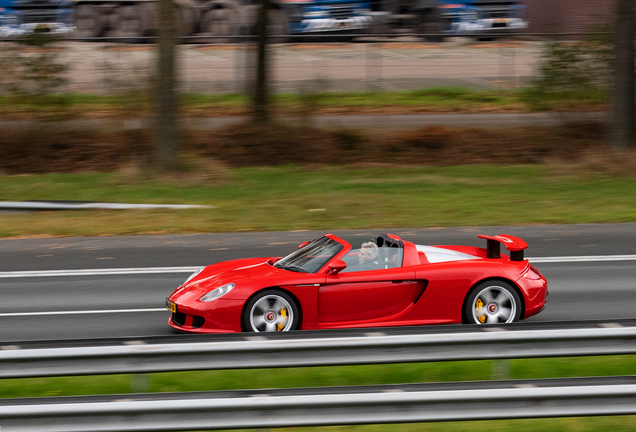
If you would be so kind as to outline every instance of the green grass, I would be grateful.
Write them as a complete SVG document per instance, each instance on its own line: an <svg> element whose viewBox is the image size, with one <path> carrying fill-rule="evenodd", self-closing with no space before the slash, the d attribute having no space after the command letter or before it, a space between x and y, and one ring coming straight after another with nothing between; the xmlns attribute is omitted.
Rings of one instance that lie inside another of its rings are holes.
<svg viewBox="0 0 636 432"><path fill-rule="evenodd" d="M634 356L619 356L541 359L495 360L396 364L272 369L156 373L143 375L148 392L218 391L225 390L337 386L376 385L410 383L473 381L497 379L531 379L577 377L636 375L636 362ZM34 378L24 379L8 379L0 381L0 397L14 397L64 396L101 394L119 394L134 392L140 381L139 375L111 375L107 376Z"/></svg>
<svg viewBox="0 0 636 432"><path fill-rule="evenodd" d="M314 109L336 108L341 110L389 107L396 107L414 111L467 112L511 111L516 112L541 111L566 108L572 110L582 107L589 109L590 105L600 108L608 101L607 92L600 88L586 89L582 91L553 92L547 93L531 88L516 90L473 90L462 87L441 87L397 92L355 92L288 94L279 94L274 96L273 103L276 109L294 109L299 106ZM8 96L0 96L0 113L6 114L47 110L63 110L62 114L69 116L86 112L102 111L112 113L129 114L131 104L135 106L137 115L148 114L152 108L152 96L143 89L120 95L94 95L77 93L53 95L46 97L19 98ZM210 95L186 93L180 95L181 111L187 115L189 110L205 108L220 109L235 108L239 111L248 109L251 99L243 94L230 94Z"/></svg>
<svg viewBox="0 0 636 432"><path fill-rule="evenodd" d="M250 102L248 97L242 94L234 94L234 93L214 95L208 95L200 93L182 93L180 96L180 101L183 105L188 106L200 107L201 106L247 106Z"/></svg>
<svg viewBox="0 0 636 432"><path fill-rule="evenodd" d="M587 88L575 90L543 90L539 88L529 88L523 89L520 93L520 98L531 111L567 110L592 106L600 107L609 102L609 93L606 88L598 87L587 87Z"/></svg>
<svg viewBox="0 0 636 432"><path fill-rule="evenodd" d="M385 167L365 169L337 166L314 169L292 166L230 169L220 181L188 185L175 181L155 180L128 182L119 174L97 173L0 176L0 200L71 200L139 203L200 204L217 206L213 209L100 211L0 214L0 236L46 235L61 236L115 234L217 232L247 231L312 230L536 224L636 222L636 178L600 174L570 175L543 165L521 166L470 165L450 167Z"/></svg>
<svg viewBox="0 0 636 432"><path fill-rule="evenodd" d="M460 87L446 87L442 88L431 88L411 91L395 92L327 93L322 94L306 95L305 98L309 97L319 106L349 107L354 106L364 106L375 107L388 105L426 108L427 106L434 107L449 107L453 108L464 107L459 110L467 110L476 105L490 105L494 107L504 107L519 104L524 93L517 91L478 91ZM291 95L281 95L276 98L279 103L297 103L303 101L303 96Z"/></svg>

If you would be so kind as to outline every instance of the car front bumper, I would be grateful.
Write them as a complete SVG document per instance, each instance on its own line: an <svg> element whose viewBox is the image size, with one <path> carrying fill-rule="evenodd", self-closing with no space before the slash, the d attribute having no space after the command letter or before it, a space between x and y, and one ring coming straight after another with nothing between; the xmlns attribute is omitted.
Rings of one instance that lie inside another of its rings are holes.
<svg viewBox="0 0 636 432"><path fill-rule="evenodd" d="M218 299L206 304L193 306L177 302L176 300L177 309L168 320L168 324L179 331L197 333L222 333L241 332L241 316L244 300L234 300Z"/></svg>

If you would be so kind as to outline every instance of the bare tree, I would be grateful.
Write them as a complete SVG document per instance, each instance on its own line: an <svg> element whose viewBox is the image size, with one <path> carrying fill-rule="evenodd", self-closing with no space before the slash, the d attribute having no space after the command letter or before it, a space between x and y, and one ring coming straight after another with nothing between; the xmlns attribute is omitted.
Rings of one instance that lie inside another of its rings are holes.
<svg viewBox="0 0 636 432"><path fill-rule="evenodd" d="M158 69L157 90L158 106L154 154L157 167L162 172L176 171L178 169L177 154L179 137L176 122L176 114L177 106L176 102L175 59L176 30L175 9L173 0L159 0L158 54Z"/></svg>
<svg viewBox="0 0 636 432"><path fill-rule="evenodd" d="M635 132L635 93L634 76L635 72L634 63L634 0L618 0L618 7L615 34L615 66L613 99L612 140L615 147L619 149L625 149L633 143Z"/></svg>
<svg viewBox="0 0 636 432"><path fill-rule="evenodd" d="M268 78L267 74L268 70L267 44L268 34L268 13L270 6L270 0L260 0L261 5L258 14L256 28L258 37L257 48L257 70L254 94L253 112L255 122L260 123L266 123L269 119L269 105Z"/></svg>

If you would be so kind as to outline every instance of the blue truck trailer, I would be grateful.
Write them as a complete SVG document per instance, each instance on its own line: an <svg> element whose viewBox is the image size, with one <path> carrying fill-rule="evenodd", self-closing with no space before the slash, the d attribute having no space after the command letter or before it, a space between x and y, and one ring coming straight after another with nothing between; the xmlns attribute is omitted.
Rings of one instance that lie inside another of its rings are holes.
<svg viewBox="0 0 636 432"><path fill-rule="evenodd" d="M420 34L430 41L440 41L449 35L463 35L485 39L511 32L519 32L527 27L524 0L271 0L270 33L285 36L297 35L395 33L406 32ZM157 27L158 0L0 0L0 38L18 36L35 31L45 31L54 34L67 34L75 31L74 36L82 38L96 38L102 36L111 36L135 39L153 35ZM251 34L256 19L258 0L174 0L180 36L205 35L215 37L210 41L225 42L232 36Z"/></svg>
<svg viewBox="0 0 636 432"><path fill-rule="evenodd" d="M363 33L371 28L373 24L372 14L370 8L370 3L363 1L339 0L316 0L308 1L289 0L280 3L288 19L287 33L292 35L305 34L350 33Z"/></svg>
<svg viewBox="0 0 636 432"><path fill-rule="evenodd" d="M515 33L527 28L528 24L525 18L526 7L523 0L372 0L372 10L386 13L386 24L390 30L402 30L421 34L429 41L440 41L449 35L461 35L482 38L488 38L509 33Z"/></svg>
<svg viewBox="0 0 636 432"><path fill-rule="evenodd" d="M65 35L73 32L74 28L72 23L73 3L67 0L0 0L0 38L12 38L22 36L34 32L44 32L56 35Z"/></svg>

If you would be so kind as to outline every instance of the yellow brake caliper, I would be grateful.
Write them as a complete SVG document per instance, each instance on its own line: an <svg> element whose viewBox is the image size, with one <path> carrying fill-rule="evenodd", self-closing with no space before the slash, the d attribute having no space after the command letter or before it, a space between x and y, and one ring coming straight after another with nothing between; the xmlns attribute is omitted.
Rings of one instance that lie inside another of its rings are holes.
<svg viewBox="0 0 636 432"><path fill-rule="evenodd" d="M280 312L280 315L284 318L282 323L277 324L277 331L281 331L283 330L287 320L287 312L286 308L283 307Z"/></svg>
<svg viewBox="0 0 636 432"><path fill-rule="evenodd" d="M484 304L480 298L478 298L476 302L476 310L478 317L479 320L482 324L485 323L486 318L485 314L482 313L482 309Z"/></svg>

